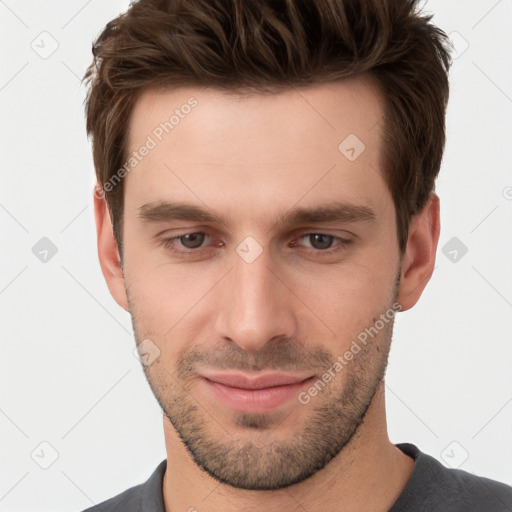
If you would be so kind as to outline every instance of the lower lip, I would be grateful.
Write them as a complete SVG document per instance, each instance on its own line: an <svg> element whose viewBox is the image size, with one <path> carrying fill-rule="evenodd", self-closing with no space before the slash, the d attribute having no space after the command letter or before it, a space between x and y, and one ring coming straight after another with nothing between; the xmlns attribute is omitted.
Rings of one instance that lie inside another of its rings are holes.
<svg viewBox="0 0 512 512"><path fill-rule="evenodd" d="M271 411L282 405L291 399L297 397L297 395L302 388L308 385L312 378L297 383L252 390L233 387L216 382L203 378L207 388L212 395L219 400L232 409L244 413L263 413Z"/></svg>

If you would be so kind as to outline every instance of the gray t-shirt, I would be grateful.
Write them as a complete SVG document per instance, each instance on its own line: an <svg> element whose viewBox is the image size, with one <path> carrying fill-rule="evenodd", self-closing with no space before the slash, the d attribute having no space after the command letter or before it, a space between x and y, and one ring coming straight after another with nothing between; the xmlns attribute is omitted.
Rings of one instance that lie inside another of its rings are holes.
<svg viewBox="0 0 512 512"><path fill-rule="evenodd" d="M486 478L476 476L463 470L446 468L434 458L422 452L413 444L403 443L395 445L415 460L415 465L407 485L389 512L494 512L512 512L512 487ZM118 495L82 512L165 512L162 490L162 484L167 461L163 460L145 483L131 488Z"/></svg>

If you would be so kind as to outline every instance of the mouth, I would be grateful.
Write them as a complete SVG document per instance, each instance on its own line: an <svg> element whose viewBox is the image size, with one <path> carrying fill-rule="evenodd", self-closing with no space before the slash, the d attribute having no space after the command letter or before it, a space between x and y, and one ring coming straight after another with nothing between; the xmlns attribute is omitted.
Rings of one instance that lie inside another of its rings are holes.
<svg viewBox="0 0 512 512"><path fill-rule="evenodd" d="M252 375L240 373L225 372L221 373L202 374L201 379L208 395L216 401L219 401L229 408L238 412L251 413L263 413L273 411L296 397L300 390L306 387L315 378L310 374L305 375L278 373L268 373L261 375Z"/></svg>

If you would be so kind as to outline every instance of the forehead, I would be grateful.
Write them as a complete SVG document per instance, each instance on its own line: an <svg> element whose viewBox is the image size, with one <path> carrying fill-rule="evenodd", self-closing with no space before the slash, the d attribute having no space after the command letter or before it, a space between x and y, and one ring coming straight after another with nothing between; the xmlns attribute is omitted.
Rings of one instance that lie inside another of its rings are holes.
<svg viewBox="0 0 512 512"><path fill-rule="evenodd" d="M129 129L127 156L139 154L130 172L126 175L128 194L136 194L140 204L163 200L170 194L175 199L198 201L202 194L211 203L220 202L227 197L240 206L265 195L267 200L288 198L289 207L304 195L306 201L317 197L339 199L345 197L362 204L365 199L377 201L386 187L382 178L381 151L383 108L377 87L368 80L359 77L302 88L294 88L274 94L237 94L210 88L184 87L167 91L146 91L137 100L132 113ZM151 149L141 151L145 146Z"/></svg>
<svg viewBox="0 0 512 512"><path fill-rule="evenodd" d="M170 90L146 90L138 98L133 109L129 129L129 147L133 147L146 136L156 131L156 138L165 137L167 145L172 146L173 140L178 139L180 132L185 136L191 135L187 125L194 131L200 127L202 137L213 138L222 131L228 132L232 128L243 138L247 135L267 135L268 140L272 134L279 134L278 142L283 151L287 149L284 145L287 140L293 140L294 135L309 135L312 148L318 141L335 142L344 134L354 133L366 142L373 143L370 133L384 116L378 86L367 77L358 77L301 88L294 87L275 93L239 93L212 88L182 87ZM168 130L158 130L161 124L167 126ZM300 123L286 123L289 119Z"/></svg>

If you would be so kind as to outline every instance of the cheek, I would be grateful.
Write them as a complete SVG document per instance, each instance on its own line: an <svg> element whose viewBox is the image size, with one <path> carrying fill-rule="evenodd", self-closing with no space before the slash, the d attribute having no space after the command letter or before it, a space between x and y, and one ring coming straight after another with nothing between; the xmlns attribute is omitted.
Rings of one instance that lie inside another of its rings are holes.
<svg viewBox="0 0 512 512"><path fill-rule="evenodd" d="M339 350L361 331L373 324L376 318L391 306L395 275L390 269L384 269L375 264L370 266L359 264L329 272L320 277L297 284L298 293L303 301L321 320L334 334L335 343L339 344Z"/></svg>
<svg viewBox="0 0 512 512"><path fill-rule="evenodd" d="M219 273L203 271L193 265L177 264L150 261L149 257L135 252L125 261L125 278L128 288L128 294L132 308L131 312L140 328L159 337L172 337L178 333L182 333L201 309L200 305L218 279Z"/></svg>

